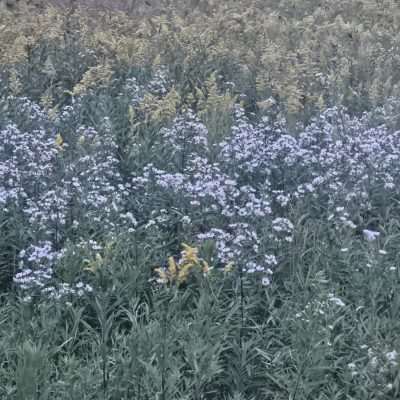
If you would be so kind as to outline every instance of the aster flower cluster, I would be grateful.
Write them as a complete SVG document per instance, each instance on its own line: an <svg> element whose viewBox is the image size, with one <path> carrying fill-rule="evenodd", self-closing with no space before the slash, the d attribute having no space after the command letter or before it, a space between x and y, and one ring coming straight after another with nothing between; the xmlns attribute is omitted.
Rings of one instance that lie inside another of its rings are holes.
<svg viewBox="0 0 400 400"><path fill-rule="evenodd" d="M46 249L48 256L56 254L60 256L40 259L33 268L32 261L24 261L13 281L23 289L47 287L47 280L54 280L54 269L67 241L77 243L90 237L92 232L112 233L122 229L132 233L139 227L147 230L156 227L167 235L183 233L187 236L176 239L194 240L196 247L211 241L215 249L214 260L216 265L234 263L249 273L259 273L262 282L269 283L274 269L290 250L296 228L293 211L302 207L308 210L308 216L331 221L337 229L359 229L369 241L379 237L366 226L362 226L363 216L374 211L383 200L398 196L400 173L397 167L400 157L400 134L381 124L373 123L371 116L350 117L344 109L336 107L327 110L296 132L291 132L283 119L273 121L267 118L252 122L239 105L233 107L231 131L219 141L211 140L207 127L192 109L183 110L170 124L160 127L147 146L148 154L142 151L140 139L131 145L140 149L141 162L121 166L121 149L110 118L106 116L98 118L95 128L81 122L85 98L78 97L51 117L40 106L25 98L7 98L13 109L20 111L2 118L0 128L0 205L3 213L16 212L29 230L27 253L36 247ZM128 78L120 96L130 96L130 108L140 107L145 91L164 96L170 84L166 70L160 70L147 85L142 86L133 78ZM134 112L130 112L129 119L136 118Z"/></svg>
<svg viewBox="0 0 400 400"><path fill-rule="evenodd" d="M14 278L14 282L23 292L30 293L24 298L41 293L51 298L60 298L67 294L75 294L82 295L85 290L90 291L91 287L81 282L76 282L77 287L57 281L54 267L63 255L63 245L72 237L86 236L88 232L97 230L111 232L120 226L132 225L132 220L123 211L123 198L127 196L126 188L122 185L115 145L107 118L104 119L101 134L92 127L80 126L73 132L65 133L60 128L66 121L71 122L76 111L72 106L65 107L60 113L55 121L51 121L44 111L34 103L25 98L11 99L21 111L18 124L8 121L0 130L0 206L4 214L18 216L26 230L29 246L21 252L19 269Z"/></svg>
<svg viewBox="0 0 400 400"><path fill-rule="evenodd" d="M192 221L201 220L204 224L193 226L193 233L199 242L212 241L216 248L216 257L221 263L238 262L248 271L261 271L264 275L272 269L264 259L275 259L273 266L277 264L284 248L292 243L295 227L290 218L292 210L304 206L317 218L333 219L335 226L352 230L358 228L363 229L363 216L373 211L384 196L395 196L399 175L395 165L400 153L400 136L383 125L374 126L369 116L351 117L340 107L327 110L296 134L289 132L284 121L270 122L267 118L255 123L249 120L238 105L234 111L234 124L229 135L211 148L206 127L190 109L175 120L171 127L161 129L158 142L154 145L163 156L161 161L153 161L145 166L133 179L132 184L136 191L146 198L142 213L149 204L154 212L161 199L165 200L163 209L168 208L167 203L177 208ZM249 239L241 241L244 236Z"/></svg>
<svg viewBox="0 0 400 400"><path fill-rule="evenodd" d="M75 296L82 296L86 293L92 292L93 288L89 285L79 281L73 284L57 282L54 276L54 266L59 259L63 257L64 251L62 250L57 252L52 249L52 243L48 241L44 241L34 245L30 245L26 250L22 250L19 255L20 263L19 262L20 270L14 277L14 282L19 288L24 295L21 299L26 302L30 302L33 296L45 296L49 298L58 300L64 298L69 298Z"/></svg>

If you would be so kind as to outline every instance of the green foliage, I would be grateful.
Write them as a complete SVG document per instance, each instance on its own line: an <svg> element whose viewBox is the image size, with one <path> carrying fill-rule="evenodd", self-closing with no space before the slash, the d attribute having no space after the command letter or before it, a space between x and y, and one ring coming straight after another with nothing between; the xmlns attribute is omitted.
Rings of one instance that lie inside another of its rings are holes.
<svg viewBox="0 0 400 400"><path fill-rule="evenodd" d="M11 399L72 399L78 396L88 399L154 398L181 399L259 398L263 396L279 399L374 398L393 399L399 391L399 364L388 362L388 354L399 347L398 337L400 305L398 266L395 270L399 235L393 223L387 226L386 255L379 254L380 243L366 243L356 238L350 242L342 235L334 236L340 247L343 239L350 250L338 254L332 245L327 245L331 232L319 225L319 235L312 241L309 235L302 246L297 238L293 251L304 255L296 259L296 271L282 270L271 287L264 288L246 275L241 293L239 276L234 272L217 272L189 287L156 287L140 279L143 269L130 268L138 258L123 241L113 249L105 268L110 269L106 286L100 286L92 300L78 300L67 306L60 303L17 304L10 298L0 306L1 395ZM304 224L300 237L312 228ZM144 293L140 285L148 285Z"/></svg>

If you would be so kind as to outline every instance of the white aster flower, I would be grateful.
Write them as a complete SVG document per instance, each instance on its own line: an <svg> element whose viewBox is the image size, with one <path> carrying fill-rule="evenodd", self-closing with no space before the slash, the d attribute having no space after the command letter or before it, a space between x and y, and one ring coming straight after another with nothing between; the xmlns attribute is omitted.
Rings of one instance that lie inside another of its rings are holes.
<svg viewBox="0 0 400 400"><path fill-rule="evenodd" d="M393 365L397 365L397 363L396 361L398 357L398 354L396 350L394 350L391 352L386 353L386 359Z"/></svg>
<svg viewBox="0 0 400 400"><path fill-rule="evenodd" d="M370 230L366 229L363 230L363 235L365 239L366 240L370 242L375 240L380 236L380 232Z"/></svg>
<svg viewBox="0 0 400 400"><path fill-rule="evenodd" d="M268 276L264 276L262 279L262 285L264 286L268 286L272 283L271 282Z"/></svg>

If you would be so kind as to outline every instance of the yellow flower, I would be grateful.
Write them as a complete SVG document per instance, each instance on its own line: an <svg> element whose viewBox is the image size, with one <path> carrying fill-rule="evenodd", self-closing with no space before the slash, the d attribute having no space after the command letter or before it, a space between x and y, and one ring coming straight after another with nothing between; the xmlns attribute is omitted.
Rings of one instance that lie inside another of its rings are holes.
<svg viewBox="0 0 400 400"><path fill-rule="evenodd" d="M193 267L193 264L186 264L179 270L178 279L178 283L182 283L186 281L188 277L190 269Z"/></svg>
<svg viewBox="0 0 400 400"><path fill-rule="evenodd" d="M225 273L230 272L233 270L234 264L233 262L229 262L224 268L224 271Z"/></svg>
<svg viewBox="0 0 400 400"><path fill-rule="evenodd" d="M63 138L60 133L58 133L55 140L55 143L58 148L61 149L63 148L64 142Z"/></svg>
<svg viewBox="0 0 400 400"><path fill-rule="evenodd" d="M168 269L162 268L158 268L154 270L159 275L158 283L174 283L178 285L178 286L183 283L186 282L192 270L196 269L203 272L203 274L207 274L211 269L206 261L198 257L198 249L190 246L182 242L183 251L182 252L182 259L177 263L172 256L168 258Z"/></svg>
<svg viewBox="0 0 400 400"><path fill-rule="evenodd" d="M168 264L169 266L168 271L171 277L171 278L175 277L175 276L177 272L177 267L175 261L173 257L169 257L168 260Z"/></svg>
<svg viewBox="0 0 400 400"><path fill-rule="evenodd" d="M190 246L184 243L182 243L182 247L184 248L183 254L183 258L185 262L188 262L196 264L199 262L197 254L198 254L198 249Z"/></svg>

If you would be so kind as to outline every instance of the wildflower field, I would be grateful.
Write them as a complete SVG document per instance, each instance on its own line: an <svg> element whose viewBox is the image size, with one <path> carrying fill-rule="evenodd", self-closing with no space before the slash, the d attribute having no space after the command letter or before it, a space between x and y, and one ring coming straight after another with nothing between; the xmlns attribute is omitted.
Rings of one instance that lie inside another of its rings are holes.
<svg viewBox="0 0 400 400"><path fill-rule="evenodd" d="M132 1L117 7L88 8L75 1L70 4L0 0L0 400L400 400L400 3L389 0L329 0L157 1L157 7Z"/></svg>

